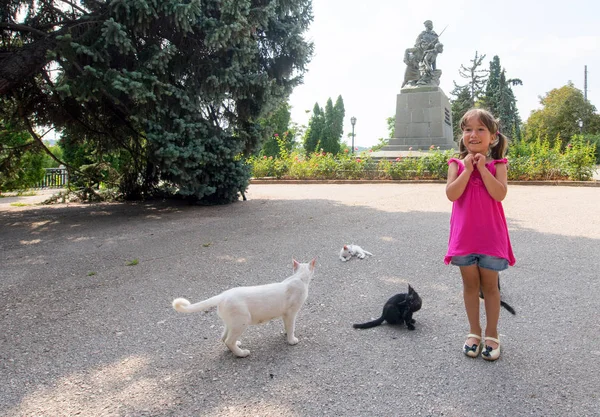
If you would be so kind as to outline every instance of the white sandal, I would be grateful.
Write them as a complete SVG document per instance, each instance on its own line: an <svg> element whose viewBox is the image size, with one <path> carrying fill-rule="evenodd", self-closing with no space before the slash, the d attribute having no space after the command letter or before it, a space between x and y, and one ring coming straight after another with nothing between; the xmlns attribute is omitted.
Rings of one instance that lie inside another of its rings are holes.
<svg viewBox="0 0 600 417"><path fill-rule="evenodd" d="M495 338L487 336L483 340L488 340L497 343L498 345L496 349L494 349L486 344L481 354L482 354L483 359L490 361L494 361L498 359L500 355L500 341L496 338Z"/></svg>
<svg viewBox="0 0 600 417"><path fill-rule="evenodd" d="M471 346L470 346L465 343L463 347L463 353L468 356L474 358L476 358L479 354L481 350L482 345L481 344L481 337L480 335L472 334L467 334L467 339L471 338L475 338L480 342Z"/></svg>

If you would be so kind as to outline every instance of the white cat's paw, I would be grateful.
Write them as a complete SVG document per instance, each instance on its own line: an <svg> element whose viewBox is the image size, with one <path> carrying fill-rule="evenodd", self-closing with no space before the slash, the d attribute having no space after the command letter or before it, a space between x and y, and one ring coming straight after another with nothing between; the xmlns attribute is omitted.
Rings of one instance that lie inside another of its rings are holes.
<svg viewBox="0 0 600 417"><path fill-rule="evenodd" d="M288 338L288 342L290 345L294 345L298 343L299 341L300 340L296 337L291 337L293 338Z"/></svg>
<svg viewBox="0 0 600 417"><path fill-rule="evenodd" d="M237 340L239 341L236 341L236 346L241 346L241 341Z"/></svg>
<svg viewBox="0 0 600 417"><path fill-rule="evenodd" d="M236 356L241 358L246 357L250 354L250 351L246 349L241 349L236 353L234 353Z"/></svg>

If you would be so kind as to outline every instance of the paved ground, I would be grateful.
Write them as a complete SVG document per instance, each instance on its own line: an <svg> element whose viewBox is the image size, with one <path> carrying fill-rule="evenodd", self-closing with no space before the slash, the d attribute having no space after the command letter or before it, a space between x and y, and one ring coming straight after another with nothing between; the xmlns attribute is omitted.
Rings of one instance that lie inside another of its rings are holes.
<svg viewBox="0 0 600 417"><path fill-rule="evenodd" d="M517 317L501 312L502 357L496 364L467 358L459 352L467 332L458 269L443 264L450 209L442 184L319 185L251 185L247 201L221 207L196 207L159 204L120 204L14 207L0 202L0 414L7 416L426 416L526 415L547 416L600 416L600 323L596 316L600 308L600 191L598 187L511 186L505 205L518 264L502 276L503 298L517 309ZM234 358L219 340L221 325L214 311L183 316L171 309L172 298L183 296L195 302L233 286L265 283L285 278L291 271L291 257L306 261L318 255L317 271L305 306L299 316L296 347L286 345L280 321L249 329L242 340L252 354L246 359ZM378 316L386 298L405 289L409 281L422 296L424 308L416 314L416 331L386 325L363 331L352 329L351 324ZM340 262L336 255L343 243L357 243L377 256L362 261Z"/></svg>

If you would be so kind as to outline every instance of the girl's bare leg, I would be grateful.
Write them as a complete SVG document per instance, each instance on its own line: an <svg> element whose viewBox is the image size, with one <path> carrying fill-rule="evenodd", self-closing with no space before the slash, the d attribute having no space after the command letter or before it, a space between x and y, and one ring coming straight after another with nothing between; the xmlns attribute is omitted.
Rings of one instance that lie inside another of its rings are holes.
<svg viewBox="0 0 600 417"><path fill-rule="evenodd" d="M460 269L463 281L463 295L466 312L470 327L470 333L480 335L482 331L479 319L480 313L479 291L480 287L480 268L476 265L469 266L461 266ZM480 341L474 338L469 338L465 343L470 346L481 343Z"/></svg>
<svg viewBox="0 0 600 417"><path fill-rule="evenodd" d="M486 325L485 336L489 336L498 339L498 325L500 313L500 293L498 286L499 272L483 268L478 268L481 276L481 289L483 293L486 315ZM486 344L494 349L498 348L498 344L492 341L486 341Z"/></svg>

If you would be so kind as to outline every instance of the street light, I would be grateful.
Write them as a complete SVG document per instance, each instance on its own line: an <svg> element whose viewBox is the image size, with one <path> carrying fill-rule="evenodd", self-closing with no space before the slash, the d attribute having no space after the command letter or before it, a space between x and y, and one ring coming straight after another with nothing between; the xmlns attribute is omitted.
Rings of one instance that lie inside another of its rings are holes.
<svg viewBox="0 0 600 417"><path fill-rule="evenodd" d="M351 117L352 133L352 154L354 154L354 139L355 135L354 133L354 129L356 122L356 117Z"/></svg>
<svg viewBox="0 0 600 417"><path fill-rule="evenodd" d="M580 136L582 133L583 125L583 121L582 119L578 119L577 123L578 123L579 128L580 132Z"/></svg>

